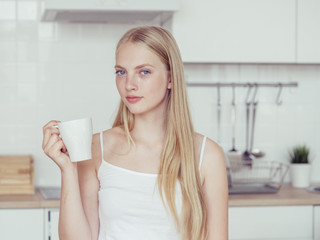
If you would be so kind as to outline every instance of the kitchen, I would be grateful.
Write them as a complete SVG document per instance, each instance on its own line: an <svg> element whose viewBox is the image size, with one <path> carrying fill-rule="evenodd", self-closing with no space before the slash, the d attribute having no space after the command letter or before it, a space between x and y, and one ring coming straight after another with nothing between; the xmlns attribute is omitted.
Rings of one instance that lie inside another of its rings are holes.
<svg viewBox="0 0 320 240"><path fill-rule="evenodd" d="M281 94L281 104L277 104L279 87L260 87L256 96L259 102L256 117L254 146L266 153L264 159L289 163L288 152L295 144L305 144L311 149L311 183L320 185L320 147L320 112L319 108L320 96L317 92L320 87L320 4L318 0L209 1L201 0L196 3L186 0L180 0L178 10L163 24L171 29L178 42L185 65L185 73L188 83L276 83L297 83L297 87L283 87ZM98 132L111 126L119 98L114 82L114 51L116 42L126 30L140 23L63 23L42 21L43 0L0 0L0 109L2 113L0 123L0 155L32 154L34 161L34 184L38 187L58 187L60 183L59 168L41 151L42 126L51 119L68 120L91 116L93 120L94 132ZM258 203L272 201L265 195L256 196L256 201L249 207L236 207L238 195L230 196L230 215L230 239L258 239L253 232L234 226L242 222L253 224L256 220L255 216L265 216L264 228L273 227L261 239L319 239L319 216L316 224L312 219L319 207L311 207L319 204L320 194L310 193L317 203L300 204L288 203L286 197L281 209L273 203L267 208L258 208ZM219 124L217 116L218 108L217 87L187 87L196 130L219 142L226 152L232 148L232 87L220 87L221 119ZM13 208L0 203L0 239L19 239L19 237L8 238L4 235L3 220L12 223L10 231L19 229L18 218L32 229L37 230L37 236L47 236L47 221L40 227L29 221L29 213L35 217L35 222L43 221L44 214L58 215L56 201L50 201L42 208L38 208L42 195L28 196L25 205ZM235 141L236 149L243 152L246 148L246 111L245 106L247 87L235 87L236 114ZM291 234L277 229L281 222L297 218L307 220L297 225L290 225ZM158 19L141 23L143 24L160 24ZM290 185L290 177L287 173L284 184ZM49 239L34 237L30 239ZM299 192L306 189L294 189ZM1 195L0 199L9 199Z"/></svg>

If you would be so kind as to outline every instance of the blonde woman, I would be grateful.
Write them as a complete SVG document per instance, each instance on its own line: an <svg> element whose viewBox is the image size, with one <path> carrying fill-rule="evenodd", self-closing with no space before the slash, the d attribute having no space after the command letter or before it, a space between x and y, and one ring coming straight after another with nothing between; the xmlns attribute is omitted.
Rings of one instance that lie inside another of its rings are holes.
<svg viewBox="0 0 320 240"><path fill-rule="evenodd" d="M215 142L194 131L188 107L182 62L176 41L168 31L160 27L148 26L130 29L119 41L116 51L116 83L121 99L117 116L111 129L93 135L92 152L93 156L92 160L76 163L71 163L63 142L59 137L59 130L53 127L58 121L52 121L44 126L43 150L61 168L62 186L59 226L60 240L145 240L228 240L227 231L228 197L226 171L223 151Z"/></svg>

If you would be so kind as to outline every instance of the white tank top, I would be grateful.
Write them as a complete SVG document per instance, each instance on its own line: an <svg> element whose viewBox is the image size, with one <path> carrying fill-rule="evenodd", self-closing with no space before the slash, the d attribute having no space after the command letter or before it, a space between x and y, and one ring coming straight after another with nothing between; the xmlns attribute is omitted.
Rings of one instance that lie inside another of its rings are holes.
<svg viewBox="0 0 320 240"><path fill-rule="evenodd" d="M98 178L100 182L99 199L99 207L100 227L98 240L181 240L174 220L169 211L166 211L160 196L157 185L157 174L145 173L134 171L116 166L109 163L103 159L103 136L101 131L100 138L102 153L102 162L98 172ZM182 198L180 185L177 180L176 189L176 204L179 217L180 216L182 204ZM199 170L202 161L206 137L203 138L199 164Z"/></svg>

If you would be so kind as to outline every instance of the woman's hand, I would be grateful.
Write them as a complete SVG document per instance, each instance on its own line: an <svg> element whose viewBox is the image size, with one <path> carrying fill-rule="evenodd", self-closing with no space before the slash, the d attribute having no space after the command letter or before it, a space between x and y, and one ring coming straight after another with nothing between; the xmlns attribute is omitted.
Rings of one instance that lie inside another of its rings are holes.
<svg viewBox="0 0 320 240"><path fill-rule="evenodd" d="M61 170L64 170L69 167L70 167L77 164L72 164L66 148L62 140L59 136L60 132L58 128L54 127L61 121L55 121L53 120L49 122L43 127L43 139L42 148L47 156L48 156L58 165Z"/></svg>

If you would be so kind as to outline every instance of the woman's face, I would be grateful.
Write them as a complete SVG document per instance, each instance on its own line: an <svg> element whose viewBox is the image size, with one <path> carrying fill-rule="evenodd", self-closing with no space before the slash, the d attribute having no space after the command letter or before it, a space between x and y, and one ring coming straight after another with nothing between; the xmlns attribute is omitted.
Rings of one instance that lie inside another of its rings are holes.
<svg viewBox="0 0 320 240"><path fill-rule="evenodd" d="M165 64L163 64L158 56L145 47L135 43L127 42L118 49L116 57L116 64L115 68L116 72L116 85L122 100L128 108L130 112L136 115L139 114L143 114L151 112L159 112L159 114L164 114L166 107L166 98L168 90L171 88L170 75Z"/></svg>

